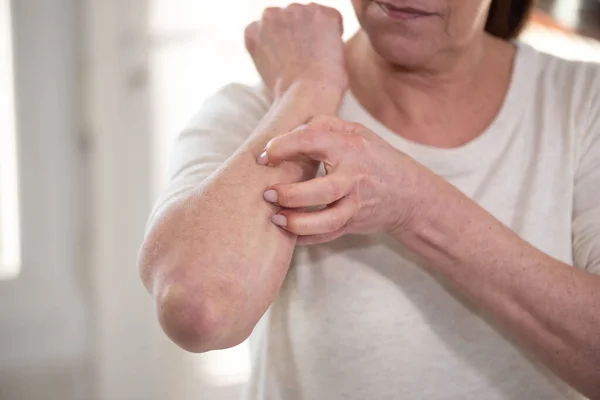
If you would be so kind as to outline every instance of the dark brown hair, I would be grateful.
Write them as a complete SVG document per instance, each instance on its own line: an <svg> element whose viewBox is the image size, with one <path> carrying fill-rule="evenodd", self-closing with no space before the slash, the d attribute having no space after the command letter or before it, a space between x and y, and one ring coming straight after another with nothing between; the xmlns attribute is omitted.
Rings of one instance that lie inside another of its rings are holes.
<svg viewBox="0 0 600 400"><path fill-rule="evenodd" d="M526 23L531 12L535 5L535 0L492 0L485 29L489 33L502 39L509 40L516 38L520 34Z"/></svg>

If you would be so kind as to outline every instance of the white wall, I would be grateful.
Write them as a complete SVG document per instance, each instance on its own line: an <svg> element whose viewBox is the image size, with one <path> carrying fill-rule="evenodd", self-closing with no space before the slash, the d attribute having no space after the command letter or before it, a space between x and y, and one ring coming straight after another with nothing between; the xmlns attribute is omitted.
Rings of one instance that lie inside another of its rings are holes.
<svg viewBox="0 0 600 400"><path fill-rule="evenodd" d="M85 29L85 88L86 124L93 140L91 159L91 256L94 290L96 378L98 398L102 400L125 400L180 399L177 393L178 385L169 383L182 377L181 363L173 356L174 348L158 328L151 301L140 283L136 266L137 252L142 241L144 227L151 205L152 164L151 159L152 133L148 111L148 67L146 45L147 1L143 0L86 0L82 16Z"/></svg>
<svg viewBox="0 0 600 400"><path fill-rule="evenodd" d="M87 399L91 389L90 371L89 310L90 302L88 280L82 264L86 242L83 228L82 187L84 172L82 141L78 117L80 108L78 0L13 0L13 12L18 142L20 163L23 260L22 274L16 281L0 282L0 399L5 400L45 399L50 400Z"/></svg>
<svg viewBox="0 0 600 400"><path fill-rule="evenodd" d="M13 17L21 183L23 261L22 274L16 281L0 282L0 400L120 400L185 399L189 390L194 391L194 371L186 368L185 355L170 344L158 328L150 300L140 284L135 266L137 253L151 201L152 163L150 159L152 134L149 124L147 86L148 64L145 51L146 1L90 0L13 0Z"/></svg>

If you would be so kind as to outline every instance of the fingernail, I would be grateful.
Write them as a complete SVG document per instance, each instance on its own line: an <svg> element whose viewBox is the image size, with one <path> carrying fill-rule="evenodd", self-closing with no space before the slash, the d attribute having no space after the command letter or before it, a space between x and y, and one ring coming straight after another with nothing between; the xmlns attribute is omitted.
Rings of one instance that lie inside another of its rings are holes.
<svg viewBox="0 0 600 400"><path fill-rule="evenodd" d="M271 216L271 221L276 225L283 227L286 227L287 225L287 219L284 215L278 214Z"/></svg>
<svg viewBox="0 0 600 400"><path fill-rule="evenodd" d="M271 189L272 190L268 190L263 193L263 198L267 201L273 203L277 203L278 199L278 195L276 191Z"/></svg>
<svg viewBox="0 0 600 400"><path fill-rule="evenodd" d="M268 165L269 161L268 159L268 155L266 151L265 151L261 153L257 160L257 163L261 165Z"/></svg>

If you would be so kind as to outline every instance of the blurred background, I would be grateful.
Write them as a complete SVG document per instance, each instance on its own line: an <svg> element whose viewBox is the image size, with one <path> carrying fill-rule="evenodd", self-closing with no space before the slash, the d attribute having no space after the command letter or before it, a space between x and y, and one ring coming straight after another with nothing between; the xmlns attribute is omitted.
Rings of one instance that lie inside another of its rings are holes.
<svg viewBox="0 0 600 400"><path fill-rule="evenodd" d="M166 165L174 137L211 92L232 81L253 84L259 80L243 47L243 30L267 6L285 6L287 0L0 0L0 400L72 400L237 399L250 370L247 345L243 344L231 350L200 355L187 354L172 345L159 330L150 301L137 277L136 258L148 213L158 192L165 185ZM600 38L600 8L595 0L540 0L538 10L522 39L539 48L570 58L600 61L600 45L589 37ZM343 12L348 36L358 28L348 0L319 1Z"/></svg>

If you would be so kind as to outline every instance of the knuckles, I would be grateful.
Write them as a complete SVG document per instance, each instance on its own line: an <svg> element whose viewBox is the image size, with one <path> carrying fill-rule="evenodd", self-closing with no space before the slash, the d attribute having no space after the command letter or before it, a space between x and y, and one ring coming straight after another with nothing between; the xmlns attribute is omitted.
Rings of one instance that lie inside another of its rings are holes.
<svg viewBox="0 0 600 400"><path fill-rule="evenodd" d="M263 11L262 18L264 20L271 20L275 18L280 16L283 10L282 8L278 7L268 7Z"/></svg>
<svg viewBox="0 0 600 400"><path fill-rule="evenodd" d="M263 22L276 21L285 18L291 17L295 19L302 18L313 18L325 17L326 20L333 19L338 21L342 21L342 17L340 12L334 8L328 7L315 3L311 3L306 5L298 3L293 3L284 8L278 7L268 7L263 11L262 18Z"/></svg>
<svg viewBox="0 0 600 400"><path fill-rule="evenodd" d="M293 3L284 8L278 7L268 7L264 9L261 18L248 26L246 29L246 40L257 35L258 30L265 30L267 31L278 30L291 25L296 25L299 23L304 26L310 23L314 23L318 26L326 26L331 25L334 21L343 26L343 18L340 12L336 9L313 3L306 5L297 3Z"/></svg>
<svg viewBox="0 0 600 400"><path fill-rule="evenodd" d="M304 9L308 6L298 3L292 3L286 7L286 10L290 11L290 12L298 14L304 11Z"/></svg>
<svg viewBox="0 0 600 400"><path fill-rule="evenodd" d="M353 151L360 152L364 151L368 146L368 140L363 136L359 134L355 133L345 135L344 139L345 149L349 151Z"/></svg>
<svg viewBox="0 0 600 400"><path fill-rule="evenodd" d="M328 232L334 232L338 231L344 227L346 223L346 221L342 219L336 218L331 218L327 220L326 225Z"/></svg>
<svg viewBox="0 0 600 400"><path fill-rule="evenodd" d="M319 131L312 128L305 128L298 132L299 138L299 144L304 148L314 148L316 144L320 139L319 135L320 135Z"/></svg>
<svg viewBox="0 0 600 400"><path fill-rule="evenodd" d="M331 199L332 202L337 200L341 198L344 194L341 187L338 183L334 182L330 179L327 179L327 190Z"/></svg>

